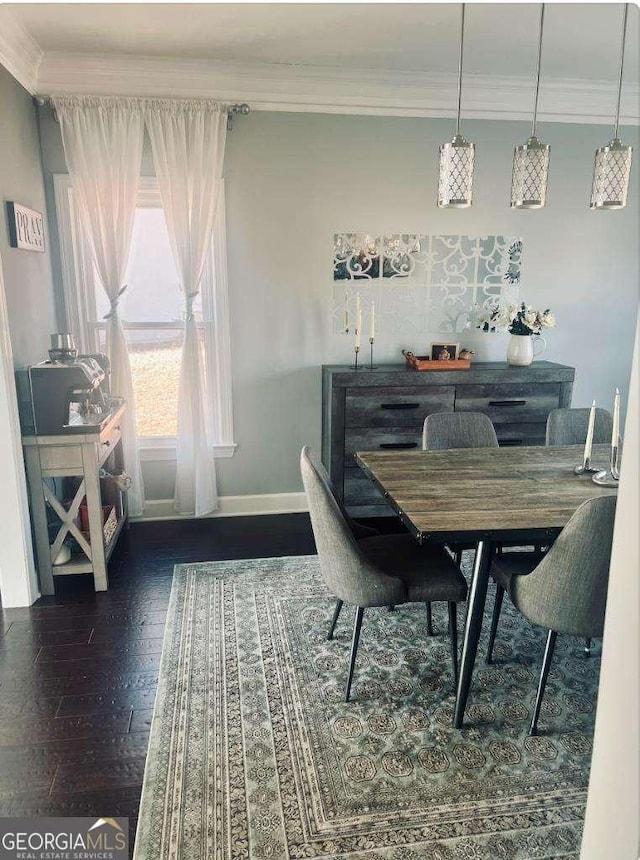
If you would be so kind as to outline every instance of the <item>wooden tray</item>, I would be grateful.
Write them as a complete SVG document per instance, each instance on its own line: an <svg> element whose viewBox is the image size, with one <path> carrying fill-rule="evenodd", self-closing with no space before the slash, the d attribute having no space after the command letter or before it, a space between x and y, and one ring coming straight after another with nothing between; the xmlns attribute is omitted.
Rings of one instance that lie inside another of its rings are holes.
<svg viewBox="0 0 640 860"><path fill-rule="evenodd" d="M471 365L470 359L440 360L431 360L429 356L416 356L410 351L406 350L402 350L407 366L412 369L420 371L449 371L470 369Z"/></svg>

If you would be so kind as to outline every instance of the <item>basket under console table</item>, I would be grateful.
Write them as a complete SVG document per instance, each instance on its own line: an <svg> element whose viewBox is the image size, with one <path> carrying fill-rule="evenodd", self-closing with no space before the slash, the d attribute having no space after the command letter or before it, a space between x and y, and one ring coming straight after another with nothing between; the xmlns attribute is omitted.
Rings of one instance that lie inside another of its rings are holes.
<svg viewBox="0 0 640 860"><path fill-rule="evenodd" d="M546 361L536 361L527 367L510 366L505 362L473 362L468 370L426 372L409 369L404 365L381 365L374 369L327 365L322 367L322 459L330 475L335 491L351 515L357 517L387 516L393 513L379 492L356 464L353 456L356 451L421 449L424 418L431 413L471 411L485 413L494 424L500 445L544 445L547 415L555 408L570 407L575 368Z"/></svg>
<svg viewBox="0 0 640 860"><path fill-rule="evenodd" d="M108 589L107 565L126 520L126 495L109 476L124 472L120 424L127 404L117 404L99 426L78 432L55 435L29 435L22 438L26 468L41 594L49 596L55 593L54 576L92 573L96 592ZM56 564L65 543L73 543L73 549L70 560Z"/></svg>

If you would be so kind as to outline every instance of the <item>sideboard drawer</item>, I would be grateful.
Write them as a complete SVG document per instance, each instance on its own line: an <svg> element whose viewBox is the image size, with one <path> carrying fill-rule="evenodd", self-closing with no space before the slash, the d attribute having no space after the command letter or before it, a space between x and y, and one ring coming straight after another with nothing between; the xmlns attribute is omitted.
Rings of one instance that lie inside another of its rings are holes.
<svg viewBox="0 0 640 860"><path fill-rule="evenodd" d="M464 411L481 412L487 415L495 425L522 421L545 422L550 411L558 407L560 402L560 385L556 383L532 383L529 384L460 385L456 387L455 411Z"/></svg>
<svg viewBox="0 0 640 860"><path fill-rule="evenodd" d="M427 390L406 387L391 389L387 387L361 389L355 388L346 388L345 411L345 424L346 428L359 427L417 427L422 425L426 416L436 412L452 412L454 407L455 391L454 386L433 386Z"/></svg>
<svg viewBox="0 0 640 860"><path fill-rule="evenodd" d="M521 446L544 445L546 434L546 422L535 422L517 423L503 423L495 425L496 434L501 447L508 446Z"/></svg>
<svg viewBox="0 0 640 860"><path fill-rule="evenodd" d="M421 450L422 444L422 424L416 427L407 427L397 426L386 428L350 428L345 431L345 465L354 463L353 454L358 451L403 450Z"/></svg>

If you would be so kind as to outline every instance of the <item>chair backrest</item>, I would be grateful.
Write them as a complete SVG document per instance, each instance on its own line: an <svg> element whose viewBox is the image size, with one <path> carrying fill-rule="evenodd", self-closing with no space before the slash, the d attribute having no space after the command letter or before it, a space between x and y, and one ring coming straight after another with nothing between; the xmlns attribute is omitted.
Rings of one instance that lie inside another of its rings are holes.
<svg viewBox="0 0 640 860"><path fill-rule="evenodd" d="M448 413L435 413L426 417L423 427L423 450L440 450L452 448L469 448L498 447L498 442L495 430L491 421L485 414L472 412Z"/></svg>
<svg viewBox="0 0 640 860"><path fill-rule="evenodd" d="M387 576L370 562L360 549L335 498L325 469L309 447L305 446L301 451L300 468L308 503L312 526L323 578L327 586L335 596L344 601L361 606L381 605L405 602L406 590L401 580Z"/></svg>
<svg viewBox="0 0 640 860"><path fill-rule="evenodd" d="M559 408L549 412L546 428L546 444L553 446L563 446L584 444L586 440L590 408ZM606 443L610 441L612 433L612 417L609 411L596 407L593 444Z"/></svg>
<svg viewBox="0 0 640 860"><path fill-rule="evenodd" d="M309 450L309 455L320 480L329 488L353 536L357 539L374 536L380 533L377 528L363 525L353 520L336 494L333 483L322 461Z"/></svg>
<svg viewBox="0 0 640 860"><path fill-rule="evenodd" d="M601 637L603 630L616 503L615 495L607 495L588 500L577 509L551 548L531 574L524 576L515 576L511 581L510 596L515 606L532 622L557 632L584 637Z"/></svg>

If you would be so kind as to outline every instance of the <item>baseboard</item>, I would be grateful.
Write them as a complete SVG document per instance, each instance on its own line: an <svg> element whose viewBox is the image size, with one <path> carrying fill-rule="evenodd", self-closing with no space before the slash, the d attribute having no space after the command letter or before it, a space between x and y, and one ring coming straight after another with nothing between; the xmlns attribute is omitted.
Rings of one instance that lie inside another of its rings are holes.
<svg viewBox="0 0 640 860"><path fill-rule="evenodd" d="M224 496L219 498L219 508L206 517L227 517L293 513L304 512L308 510L305 493L301 492L254 495ZM146 500L143 516L131 518L132 522L143 521L174 520L189 518L175 512L173 505L173 499Z"/></svg>

